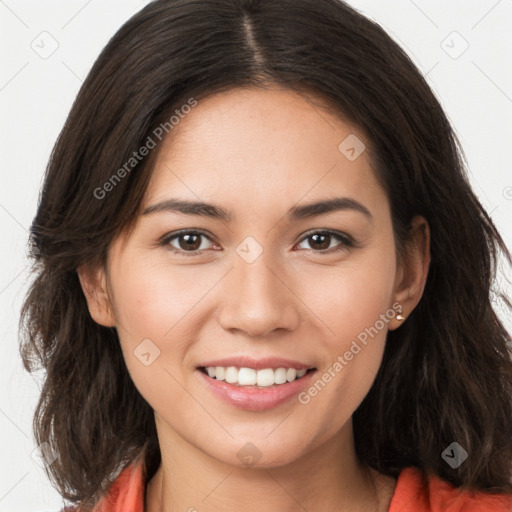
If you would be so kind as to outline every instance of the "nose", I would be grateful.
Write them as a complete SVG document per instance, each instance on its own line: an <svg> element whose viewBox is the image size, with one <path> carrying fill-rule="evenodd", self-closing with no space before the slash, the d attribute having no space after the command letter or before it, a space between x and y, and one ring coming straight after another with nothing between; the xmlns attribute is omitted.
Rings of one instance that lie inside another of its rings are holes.
<svg viewBox="0 0 512 512"><path fill-rule="evenodd" d="M237 254L234 259L234 267L223 280L222 303L219 315L219 322L224 329L234 332L240 331L248 336L261 338L270 336L275 330L294 330L301 319L297 307L300 302L294 293L293 288L288 281L285 274L270 256L265 251L254 261L249 263Z"/></svg>

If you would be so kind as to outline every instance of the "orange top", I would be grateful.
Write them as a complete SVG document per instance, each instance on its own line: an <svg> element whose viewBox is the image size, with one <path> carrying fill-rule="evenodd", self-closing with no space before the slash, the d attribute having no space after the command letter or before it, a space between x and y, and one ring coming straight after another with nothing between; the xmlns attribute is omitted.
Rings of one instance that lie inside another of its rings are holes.
<svg viewBox="0 0 512 512"><path fill-rule="evenodd" d="M413 467L409 467L402 470L398 478L395 490L388 512L512 512L512 495L500 495L469 491L462 492L447 482L435 477L425 480L421 471ZM144 512L144 503L146 486L143 463L133 463L122 471L113 483L108 492L97 504L92 512ZM73 508L62 509L62 512L75 512Z"/></svg>

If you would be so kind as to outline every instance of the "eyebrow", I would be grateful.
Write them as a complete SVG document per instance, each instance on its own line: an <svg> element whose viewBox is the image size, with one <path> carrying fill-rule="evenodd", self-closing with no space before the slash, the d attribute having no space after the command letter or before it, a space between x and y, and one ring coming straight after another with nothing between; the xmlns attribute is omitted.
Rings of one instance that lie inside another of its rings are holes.
<svg viewBox="0 0 512 512"><path fill-rule="evenodd" d="M212 218L228 222L233 221L233 214L218 206L199 201L193 201L177 199L168 199L150 206L144 209L143 214L144 215L160 212L176 212L188 215L193 215ZM373 217L369 209L359 202L351 198L345 197L337 197L331 199L323 200L299 206L294 206L287 212L286 217L290 221L313 217L336 211L350 210L362 213L371 221Z"/></svg>

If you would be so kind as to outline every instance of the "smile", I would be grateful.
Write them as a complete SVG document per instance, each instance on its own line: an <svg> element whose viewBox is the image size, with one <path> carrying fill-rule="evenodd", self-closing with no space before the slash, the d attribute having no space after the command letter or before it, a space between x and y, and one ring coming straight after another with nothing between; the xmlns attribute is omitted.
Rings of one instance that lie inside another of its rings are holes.
<svg viewBox="0 0 512 512"><path fill-rule="evenodd" d="M204 367L200 369L210 377L220 381L224 381L235 386L254 386L262 388L267 387L281 385L300 379L309 371L315 370L314 368L306 369L305 368L298 370L294 368L287 368L283 367L275 369L271 368L266 368L257 370L252 368L246 367L239 368L232 366L226 367L219 366L215 367Z"/></svg>
<svg viewBox="0 0 512 512"><path fill-rule="evenodd" d="M257 370L249 367L217 366L198 367L196 370L201 382L214 397L233 407L247 411L263 411L272 409L288 402L306 388L311 385L312 379L316 372L316 368L303 368L299 369L282 367L276 368L261 368Z"/></svg>

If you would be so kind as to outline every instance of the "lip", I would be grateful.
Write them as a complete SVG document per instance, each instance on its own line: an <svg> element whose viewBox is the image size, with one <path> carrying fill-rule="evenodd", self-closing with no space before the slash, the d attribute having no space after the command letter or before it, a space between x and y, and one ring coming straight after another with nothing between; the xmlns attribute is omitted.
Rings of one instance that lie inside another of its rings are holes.
<svg viewBox="0 0 512 512"><path fill-rule="evenodd" d="M299 393L303 389L311 385L312 378L316 373L316 369L307 373L299 379L283 384L263 388L259 388L255 386L237 386L210 377L198 368L196 371L200 379L213 394L224 402L237 408L249 411L263 411L271 409L283 404ZM224 364L211 364L211 366L224 366ZM268 368L273 366L265 366L261 368ZM227 366L236 366L234 363ZM310 368L303 365L302 368ZM285 364L280 367L286 367Z"/></svg>
<svg viewBox="0 0 512 512"><path fill-rule="evenodd" d="M295 368L296 370L313 368L315 365L310 365L300 362L282 358L270 357L255 359L248 356L240 356L236 357L225 358L206 362L197 367L228 367L233 366L239 368L245 367L257 370L269 368L276 369L284 367L285 368Z"/></svg>

